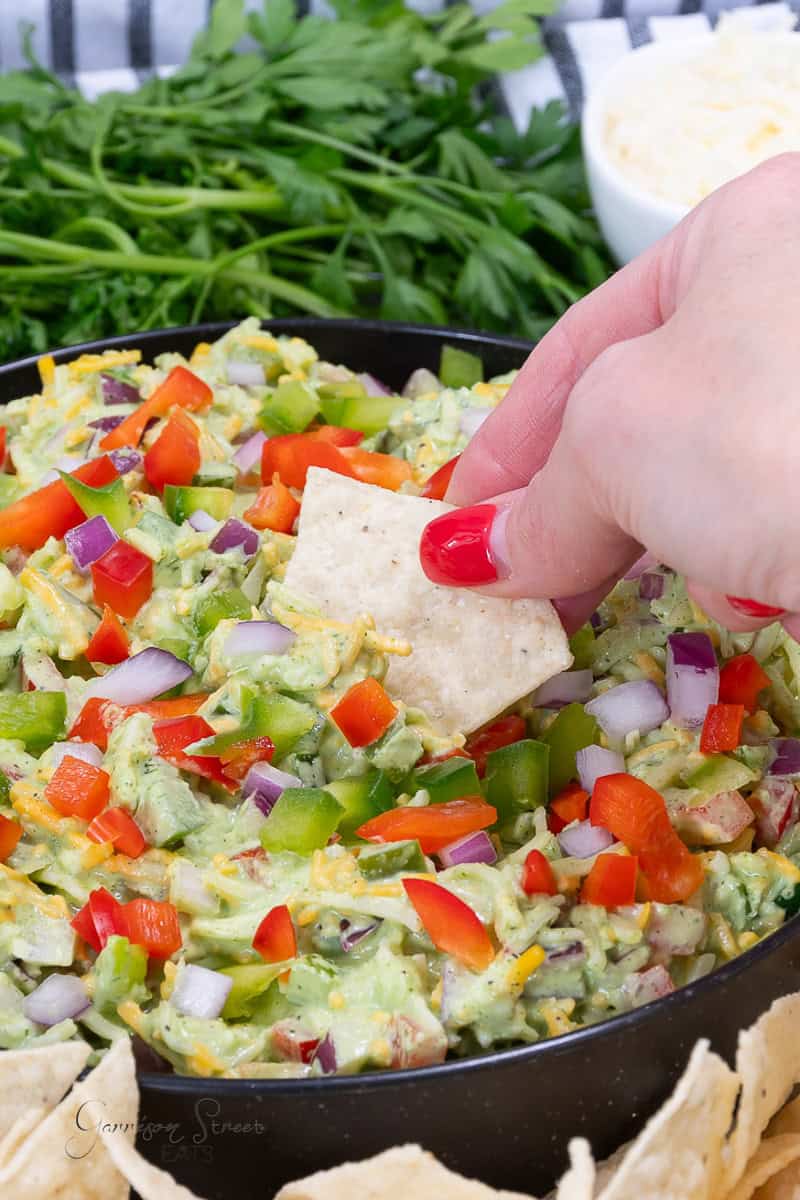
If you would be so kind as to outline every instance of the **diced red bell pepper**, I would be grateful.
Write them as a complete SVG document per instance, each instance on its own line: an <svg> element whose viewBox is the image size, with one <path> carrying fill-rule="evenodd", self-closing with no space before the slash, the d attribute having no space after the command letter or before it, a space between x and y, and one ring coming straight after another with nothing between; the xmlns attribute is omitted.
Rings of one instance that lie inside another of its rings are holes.
<svg viewBox="0 0 800 1200"><path fill-rule="evenodd" d="M51 536L61 540L67 531L86 520L84 513L69 493L63 482L59 479L11 504L0 512L0 549L16 546L29 550L39 549ZM92 487L103 487L119 477L111 459L104 455L85 464L71 473L78 479Z"/></svg>
<svg viewBox="0 0 800 1200"><path fill-rule="evenodd" d="M495 952L486 929L474 911L458 897L437 883L419 878L405 878L403 882L406 893L429 937L436 947L476 971L484 971L495 958Z"/></svg>
<svg viewBox="0 0 800 1200"><path fill-rule="evenodd" d="M691 853L677 834L675 839L666 845L642 852L638 857L642 875L642 890L645 898L660 903L680 903L692 896L704 882L704 872L701 858Z"/></svg>
<svg viewBox="0 0 800 1200"><path fill-rule="evenodd" d="M208 693L198 693L162 700L151 701L140 705L121 706L102 698L91 698L85 704L69 733L70 738L94 744L104 751L107 747L109 735L116 725L135 713L145 713L157 721L194 714L208 699Z"/></svg>
<svg viewBox="0 0 800 1200"><path fill-rule="evenodd" d="M632 904L635 900L638 868L638 861L635 856L619 854L604 853L598 855L583 885L580 896L581 902L611 908Z"/></svg>
<svg viewBox="0 0 800 1200"><path fill-rule="evenodd" d="M92 890L86 904L77 912L70 923L84 941L99 953L111 935L128 936L124 907L103 887Z"/></svg>
<svg viewBox="0 0 800 1200"><path fill-rule="evenodd" d="M295 930L288 907L284 904L272 908L262 920L257 929L252 942L253 947L264 960L271 963L287 961L297 956L297 944Z"/></svg>
<svg viewBox="0 0 800 1200"><path fill-rule="evenodd" d="M96 662L112 665L122 662L129 656L130 644L126 631L116 615L108 605L104 605L102 620L93 635L86 650L86 657L89 662Z"/></svg>
<svg viewBox="0 0 800 1200"><path fill-rule="evenodd" d="M405 460L393 455L364 450L357 447L344 448L342 452L356 477L363 482L382 487L388 490L397 491L403 483L409 481L413 475L411 465Z"/></svg>
<svg viewBox="0 0 800 1200"><path fill-rule="evenodd" d="M542 894L553 895L557 894L558 889L554 873L548 859L538 850L534 849L529 852L523 865L521 880L521 886L526 895Z"/></svg>
<svg viewBox="0 0 800 1200"><path fill-rule="evenodd" d="M274 744L270 738L264 735L248 740L235 743L221 752L220 759L225 773L230 779L242 782L250 769L257 762L271 761L274 755L275 749Z"/></svg>
<svg viewBox="0 0 800 1200"><path fill-rule="evenodd" d="M253 504L244 512L243 517L255 528L261 530L267 529L282 533L290 533L300 510L300 505L276 473L273 477L272 482L261 488Z"/></svg>
<svg viewBox="0 0 800 1200"><path fill-rule="evenodd" d="M219 783L230 791L238 790L237 782L227 775L219 758L215 756L191 755L184 754L184 748L196 742L214 736L214 730L202 717L195 715L188 715L157 721L153 724L153 735L156 741L159 755L181 769Z"/></svg>
<svg viewBox="0 0 800 1200"><path fill-rule="evenodd" d="M116 851L131 858L139 857L148 847L147 843L139 827L126 809L120 807L106 808L90 824L86 832L89 839L98 843L113 842Z"/></svg>
<svg viewBox="0 0 800 1200"><path fill-rule="evenodd" d="M296 1022L290 1018L276 1022L271 1029L271 1043L279 1059L308 1064L312 1062L320 1043L321 1039L313 1036L298 1026Z"/></svg>
<svg viewBox="0 0 800 1200"><path fill-rule="evenodd" d="M719 702L727 704L742 704L748 712L753 712L758 706L758 695L771 685L771 680L752 654L745 653L728 660L723 666L720 672Z"/></svg>
<svg viewBox="0 0 800 1200"><path fill-rule="evenodd" d="M65 755L44 790L44 798L63 816L80 818L89 822L108 805L110 778L108 773L90 763L70 755Z"/></svg>
<svg viewBox="0 0 800 1200"><path fill-rule="evenodd" d="M2 470L5 464L6 454L6 441L7 431L5 426L0 425L0 470Z"/></svg>
<svg viewBox="0 0 800 1200"><path fill-rule="evenodd" d="M700 742L700 751L705 754L715 754L734 750L740 745L744 710L744 704L720 703L709 705L704 722Z"/></svg>
<svg viewBox="0 0 800 1200"><path fill-rule="evenodd" d="M439 500L443 500L448 488L456 466L461 456L460 454L453 457L429 477L424 486L421 493L423 497Z"/></svg>
<svg viewBox="0 0 800 1200"><path fill-rule="evenodd" d="M480 797L466 797L422 807L406 806L391 809L371 818L356 830L357 836L365 840L379 843L412 840L417 840L425 854L434 854L452 842L466 835L493 826L497 820L497 810Z"/></svg>
<svg viewBox="0 0 800 1200"><path fill-rule="evenodd" d="M524 719L516 714L498 719L467 737L465 748L467 755L474 760L479 778L484 778L487 755L494 750L507 746L523 739L527 736L527 729Z"/></svg>
<svg viewBox="0 0 800 1200"><path fill-rule="evenodd" d="M374 677L370 676L351 686L329 713L331 717L351 746L358 748L371 744L383 735L397 715L398 710L380 683Z"/></svg>
<svg viewBox="0 0 800 1200"><path fill-rule="evenodd" d="M5 862L17 846L23 832L22 826L16 821L0 814L0 862Z"/></svg>
<svg viewBox="0 0 800 1200"><path fill-rule="evenodd" d="M556 796L550 804L548 814L548 828L552 833L557 834L570 823L574 821L581 821L586 818L589 799L589 793L581 788L578 783L570 783Z"/></svg>
<svg viewBox="0 0 800 1200"><path fill-rule="evenodd" d="M119 539L98 559L92 564L93 593L96 604L103 606L107 605L119 615L127 619L133 619L152 593L153 585L153 563L151 559L123 539Z"/></svg>
<svg viewBox="0 0 800 1200"><path fill-rule="evenodd" d="M321 425L308 431L308 436L331 444L340 448L356 446L363 440L364 436L363 432L345 427L330 425Z"/></svg>
<svg viewBox="0 0 800 1200"><path fill-rule="evenodd" d="M174 404L189 411L199 411L209 406L213 399L212 389L195 374L184 367L178 365L142 404L104 437L100 444L102 449L108 451L126 446L138 446L150 419L163 417Z"/></svg>
<svg viewBox="0 0 800 1200"><path fill-rule="evenodd" d="M305 486L307 471L312 466L323 468L355 479L355 473L340 449L330 443L306 434L288 434L269 438L262 447L261 476L264 483L269 483L277 472L283 484L302 490Z"/></svg>
<svg viewBox="0 0 800 1200"><path fill-rule="evenodd" d="M144 456L144 469L147 480L156 491L162 492L165 485L188 486L201 466L201 456L199 444L199 431L195 423L180 409L175 409L156 440Z"/></svg>
<svg viewBox="0 0 800 1200"><path fill-rule="evenodd" d="M145 949L150 957L161 960L167 959L181 948L182 940L177 909L169 902L140 897L129 902L123 906L123 919L129 940Z"/></svg>

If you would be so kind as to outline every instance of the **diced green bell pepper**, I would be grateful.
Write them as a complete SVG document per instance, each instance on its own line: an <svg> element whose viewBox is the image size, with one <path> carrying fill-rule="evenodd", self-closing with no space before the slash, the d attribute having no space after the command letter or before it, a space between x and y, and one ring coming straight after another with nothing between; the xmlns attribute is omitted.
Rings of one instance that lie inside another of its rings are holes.
<svg viewBox="0 0 800 1200"><path fill-rule="evenodd" d="M709 757L686 776L685 783L687 787L696 789L708 796L716 795L721 792L737 790L757 779L759 774L744 763L723 754L718 754Z"/></svg>
<svg viewBox="0 0 800 1200"><path fill-rule="evenodd" d="M237 965L220 969L220 973L233 978L233 984L221 1014L223 1019L230 1020L250 1017L255 1003L269 987L283 969L283 964L251 964Z"/></svg>
<svg viewBox="0 0 800 1200"><path fill-rule="evenodd" d="M203 510L216 520L225 520L229 515L233 504L234 494L232 490L220 487L178 486L167 484L164 489L164 505L167 513L173 522L181 524L196 511Z"/></svg>
<svg viewBox="0 0 800 1200"><path fill-rule="evenodd" d="M275 746L275 759L279 760L287 755L301 738L313 728L316 720L316 712L311 706L294 700L279 693L251 695L244 698L242 723L238 729L199 742L192 749L192 753L207 755L217 755L234 744L267 735Z"/></svg>
<svg viewBox="0 0 800 1200"><path fill-rule="evenodd" d="M484 376L482 359L456 347L447 344L442 347L440 360L439 377L444 387L456 389L463 387L471 387L475 384L482 381Z"/></svg>
<svg viewBox="0 0 800 1200"><path fill-rule="evenodd" d="M590 669L593 663L595 636L591 625L587 623L575 632L569 640L570 650L574 659L572 669L577 670Z"/></svg>
<svg viewBox="0 0 800 1200"><path fill-rule="evenodd" d="M66 711L66 698L64 692L48 692L41 689L17 694L0 694L0 739L21 740L29 752L37 754L63 737L65 731Z"/></svg>
<svg viewBox="0 0 800 1200"><path fill-rule="evenodd" d="M540 739L550 747L549 782L549 792L551 798L556 795L571 781L577 777L576 756L578 750L599 742L600 738L599 725L593 717L586 713L582 704L576 702L564 707Z"/></svg>
<svg viewBox="0 0 800 1200"><path fill-rule="evenodd" d="M344 814L339 822L338 831L344 838L352 838L359 827L373 817L393 807L394 801L393 789L384 772L373 769L361 776L341 779L326 784L325 790L331 793L344 810Z"/></svg>
<svg viewBox="0 0 800 1200"><path fill-rule="evenodd" d="M363 876L368 879L383 878L403 873L425 873L428 869L418 841L410 840L406 841L376 845L366 845L361 848L358 859L359 868Z"/></svg>
<svg viewBox="0 0 800 1200"><path fill-rule="evenodd" d="M497 809L499 820L503 821L511 819L523 811L530 811L547 804L550 747L545 743L531 739L525 739L487 754L487 765L484 785L487 801Z"/></svg>
<svg viewBox="0 0 800 1200"><path fill-rule="evenodd" d="M267 396L257 418L259 425L269 436L298 433L306 429L320 410L320 402L315 390L300 380L290 380L279 384L271 394Z"/></svg>
<svg viewBox="0 0 800 1200"><path fill-rule="evenodd" d="M454 757L441 762L418 768L412 771L409 790L413 792L423 788L427 790L432 803L443 803L460 797L480 795L481 789L474 761L463 757Z"/></svg>
<svg viewBox="0 0 800 1200"><path fill-rule="evenodd" d="M129 499L122 479L118 478L103 487L92 487L66 472L59 471L62 482L88 519L99 515L104 517L116 532L121 535L129 528L132 522L132 516Z"/></svg>
<svg viewBox="0 0 800 1200"><path fill-rule="evenodd" d="M368 437L377 434L386 428L394 412L403 402L399 396L369 396L360 381L347 381L324 385L320 390L321 411L327 423L361 431Z"/></svg>
<svg viewBox="0 0 800 1200"><path fill-rule="evenodd" d="M321 788L287 788L280 794L261 831L261 844L268 851L289 851L299 854L307 855L324 847L336 829L344 811L342 807L329 792Z"/></svg>
<svg viewBox="0 0 800 1200"><path fill-rule="evenodd" d="M233 588L222 592L212 592L203 597L195 609L193 616L198 631L203 637L211 632L222 619L245 619L251 616L251 606L241 589Z"/></svg>
<svg viewBox="0 0 800 1200"><path fill-rule="evenodd" d="M192 486L203 487L220 487L230 489L234 488L237 476L236 468L232 465L224 462L211 462L202 464L192 480Z"/></svg>
<svg viewBox="0 0 800 1200"><path fill-rule="evenodd" d="M102 1012L116 1012L117 1005L123 1000L130 999L140 1002L150 994L144 984L147 971L148 959L147 953L142 946L130 942L126 937L111 935L98 956L94 966L95 986L93 1000L96 1008Z"/></svg>
<svg viewBox="0 0 800 1200"><path fill-rule="evenodd" d="M8 777L4 772L0 771L0 806L8 805L10 798L10 793L11 783Z"/></svg>

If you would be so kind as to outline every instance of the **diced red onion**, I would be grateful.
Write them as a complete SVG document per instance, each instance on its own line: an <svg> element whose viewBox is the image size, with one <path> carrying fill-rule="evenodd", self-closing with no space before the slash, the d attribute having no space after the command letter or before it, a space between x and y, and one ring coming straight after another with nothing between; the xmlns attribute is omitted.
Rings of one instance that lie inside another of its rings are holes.
<svg viewBox="0 0 800 1200"><path fill-rule="evenodd" d="M157 647L149 647L112 668L104 675L90 682L84 693L84 701L95 697L107 699L123 705L147 703L189 679L193 673L190 665L169 652Z"/></svg>
<svg viewBox="0 0 800 1200"><path fill-rule="evenodd" d="M356 376L364 387L368 396L376 397L381 396L389 396L395 394L388 386L371 374L363 371Z"/></svg>
<svg viewBox="0 0 800 1200"><path fill-rule="evenodd" d="M52 973L32 992L26 996L23 1002L23 1012L28 1019L40 1025L51 1026L79 1015L89 1007L91 1002L82 981L75 975Z"/></svg>
<svg viewBox="0 0 800 1200"><path fill-rule="evenodd" d="M646 571L639 577L639 594L641 599L648 600L660 599L663 593L665 581L664 573L653 571Z"/></svg>
<svg viewBox="0 0 800 1200"><path fill-rule="evenodd" d="M336 1072L338 1066L334 1042L329 1032L319 1043L316 1049L313 1061L319 1064L323 1074L331 1074Z"/></svg>
<svg viewBox="0 0 800 1200"><path fill-rule="evenodd" d="M604 627L603 619L598 611L596 610L590 615L590 624L593 630L596 632L600 630Z"/></svg>
<svg viewBox="0 0 800 1200"><path fill-rule="evenodd" d="M118 540L118 536L105 517L100 514L69 530L65 535L65 546L79 572L86 574L93 563L99 558Z"/></svg>
<svg viewBox="0 0 800 1200"><path fill-rule="evenodd" d="M266 377L263 365L257 362L241 360L229 360L226 365L227 383L245 387L266 385Z"/></svg>
<svg viewBox="0 0 800 1200"><path fill-rule="evenodd" d="M790 779L768 776L750 799L756 812L756 830L758 843L769 849L774 849L787 830L797 821L800 804L796 787Z"/></svg>
<svg viewBox="0 0 800 1200"><path fill-rule="evenodd" d="M132 385L107 374L101 374L101 386L104 403L108 405L115 404L139 404L142 398L138 389Z"/></svg>
<svg viewBox="0 0 800 1200"><path fill-rule="evenodd" d="M719 690L719 670L713 645L708 635L702 632L671 634L668 638L666 675L667 695L672 722L688 729L702 725L709 706L717 702Z"/></svg>
<svg viewBox="0 0 800 1200"><path fill-rule="evenodd" d="M632 566L624 576L624 580L634 580L639 579L643 572L658 565L658 561L654 555L649 552L645 552Z"/></svg>
<svg viewBox="0 0 800 1200"><path fill-rule="evenodd" d="M361 925L356 925L347 919L343 918L340 923L340 943L343 953L349 953L357 945L378 928L381 924L381 920L373 920Z"/></svg>
<svg viewBox="0 0 800 1200"><path fill-rule="evenodd" d="M559 708L574 702L582 703L590 698L592 692L593 676L591 669L583 669L562 672L543 683L532 695L531 700L533 706L547 708Z"/></svg>
<svg viewBox="0 0 800 1200"><path fill-rule="evenodd" d="M701 911L688 906L677 904L671 904L665 907L658 905L652 906L651 915L646 927L646 939L659 955L663 955L665 964L674 956L686 956L694 954L705 933L707 922L706 914Z"/></svg>
<svg viewBox="0 0 800 1200"><path fill-rule="evenodd" d="M579 858L588 858L600 853L612 845L614 840L612 834L601 825L593 825L588 819L567 827L558 834L558 842L565 856Z"/></svg>
<svg viewBox="0 0 800 1200"><path fill-rule="evenodd" d="M252 557L259 549L260 541L258 533L250 526L235 518L231 518L224 523L210 544L210 549L216 553L222 553L235 548L241 548L246 557Z"/></svg>
<svg viewBox="0 0 800 1200"><path fill-rule="evenodd" d="M104 433L110 432L123 422L125 418L121 415L109 415L89 422L88 427L98 430Z"/></svg>
<svg viewBox="0 0 800 1200"><path fill-rule="evenodd" d="M194 964L187 964L181 969L170 997L170 1003L182 1014L203 1019L213 1019L218 1018L223 1009L233 984L232 976Z"/></svg>
<svg viewBox="0 0 800 1200"><path fill-rule="evenodd" d="M468 834L447 845L437 852L438 856L444 867L452 867L467 863L484 863L490 865L497 861L497 855L494 845L485 830Z"/></svg>
<svg viewBox="0 0 800 1200"><path fill-rule="evenodd" d="M247 474L260 464L263 444L268 440L264 431L259 430L247 438L234 454L232 460L238 471L243 474Z"/></svg>
<svg viewBox="0 0 800 1200"><path fill-rule="evenodd" d="M412 372L405 384L402 393L403 397L414 400L421 395L430 392L439 392L443 386L440 379L428 369L423 367Z"/></svg>
<svg viewBox="0 0 800 1200"><path fill-rule="evenodd" d="M467 408L461 412L459 419L459 427L462 434L470 441L488 418L493 410L490 408Z"/></svg>
<svg viewBox="0 0 800 1200"><path fill-rule="evenodd" d="M123 475L138 468L142 461L142 455L136 450L129 448L122 448L120 449L111 451L109 456L113 464L119 475Z"/></svg>
<svg viewBox="0 0 800 1200"><path fill-rule="evenodd" d="M669 717L669 710L663 696L657 686L651 680L638 680L617 685L602 693L585 706L585 711L596 718L604 732L613 739L620 739L637 729L643 735L660 726Z"/></svg>
<svg viewBox="0 0 800 1200"><path fill-rule="evenodd" d="M774 756L767 771L770 776L789 777L800 775L800 739L794 738L776 738L771 740L770 746Z"/></svg>
<svg viewBox="0 0 800 1200"><path fill-rule="evenodd" d="M64 757L68 756L80 759L96 767L101 767L103 760L103 755L100 749L92 743L86 742L74 742L69 741L56 743L51 748L51 764L54 771L59 767Z"/></svg>
<svg viewBox="0 0 800 1200"><path fill-rule="evenodd" d="M233 657L248 655L281 655L287 652L296 636L293 632L277 622L269 621L251 621L239 622L229 635L225 643L224 652L226 656Z"/></svg>
<svg viewBox="0 0 800 1200"><path fill-rule="evenodd" d="M218 522L213 518L204 510L200 509L195 511L188 517L187 522L196 532L209 532L217 527Z"/></svg>
<svg viewBox="0 0 800 1200"><path fill-rule="evenodd" d="M598 778L611 774L624 773L626 769L624 759L621 753L594 744L578 751L576 755L576 764L581 787L591 794Z"/></svg>
<svg viewBox="0 0 800 1200"><path fill-rule="evenodd" d="M623 989L629 996L633 1007L638 1007L669 994L676 990L670 976L664 966L660 964L630 975L623 985Z"/></svg>
<svg viewBox="0 0 800 1200"><path fill-rule="evenodd" d="M242 792L243 796L252 800L264 815L268 815L278 798L285 789L301 787L303 782L297 777L274 767L268 762L264 761L253 765L248 772L243 785Z"/></svg>
<svg viewBox="0 0 800 1200"><path fill-rule="evenodd" d="M585 948L583 942L576 941L554 947L548 950L546 954L546 963L561 966L570 962L577 962L585 957Z"/></svg>

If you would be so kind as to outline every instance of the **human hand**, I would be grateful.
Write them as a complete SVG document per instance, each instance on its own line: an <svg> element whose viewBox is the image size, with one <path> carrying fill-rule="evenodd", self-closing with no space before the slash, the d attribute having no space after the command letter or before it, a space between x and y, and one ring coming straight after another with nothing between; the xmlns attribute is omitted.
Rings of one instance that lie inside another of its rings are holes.
<svg viewBox="0 0 800 1200"><path fill-rule="evenodd" d="M435 583L476 587L490 595L553 597L569 629L579 626L645 548L688 579L691 594L706 611L732 630L751 630L780 618L794 636L800 636L800 555L796 522L800 511L800 360L795 299L800 272L800 154L778 156L713 194L665 238L565 314L532 353L501 405L484 424L459 460L446 499L465 508L430 522L421 539L422 568Z"/></svg>

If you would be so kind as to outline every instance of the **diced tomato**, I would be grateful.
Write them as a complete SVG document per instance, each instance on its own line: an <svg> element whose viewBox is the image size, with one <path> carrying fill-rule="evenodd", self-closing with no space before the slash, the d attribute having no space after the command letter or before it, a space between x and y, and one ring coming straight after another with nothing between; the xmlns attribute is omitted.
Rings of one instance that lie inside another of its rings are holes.
<svg viewBox="0 0 800 1200"><path fill-rule="evenodd" d="M90 821L108 805L110 778L106 772L90 763L70 755L65 755L44 790L44 798L62 815Z"/></svg>
<svg viewBox="0 0 800 1200"><path fill-rule="evenodd" d="M91 914L89 902L87 902L73 917L70 923L82 940L98 953L102 949Z"/></svg>
<svg viewBox="0 0 800 1200"><path fill-rule="evenodd" d="M174 905L167 901L160 901L139 897L123 905L123 920L130 941L143 947L150 957L162 960L168 958L182 947L182 940L177 910Z"/></svg>
<svg viewBox="0 0 800 1200"><path fill-rule="evenodd" d="M444 1062L448 1048L447 1037L441 1026L436 1022L423 1026L401 1014L392 1017L387 1033L392 1052L390 1066L394 1069L408 1069Z"/></svg>
<svg viewBox="0 0 800 1200"><path fill-rule="evenodd" d="M103 606L107 605L119 615L127 619L132 619L151 595L153 587L153 563L151 559L123 539L119 539L98 559L92 564L93 593L96 604Z"/></svg>
<svg viewBox="0 0 800 1200"><path fill-rule="evenodd" d="M103 887L92 890L87 902L72 919L71 924L85 942L98 952L104 947L109 937L113 935L128 936L123 905Z"/></svg>
<svg viewBox="0 0 800 1200"><path fill-rule="evenodd" d="M290 533L300 510L300 505L276 472L271 483L261 488L254 502L242 515L254 528L261 530L266 529L282 533Z"/></svg>
<svg viewBox="0 0 800 1200"><path fill-rule="evenodd" d="M16 821L0 814L0 862L5 862L17 846L23 832L22 826Z"/></svg>
<svg viewBox="0 0 800 1200"><path fill-rule="evenodd" d="M439 754L433 755L426 753L422 756L417 765L422 766L445 761L454 757L470 757L464 748L456 748Z"/></svg>
<svg viewBox="0 0 800 1200"><path fill-rule="evenodd" d="M104 605L102 619L90 641L86 651L86 657L89 662L96 662L112 665L122 662L129 656L130 643L125 629L109 605Z"/></svg>
<svg viewBox="0 0 800 1200"><path fill-rule="evenodd" d="M284 962L297 956L297 946L295 930L288 907L284 904L272 908L259 924L253 939L253 947L266 962Z"/></svg>
<svg viewBox="0 0 800 1200"><path fill-rule="evenodd" d="M718 703L709 706L704 722L700 742L700 751L705 754L714 754L734 750L740 745L742 724L744 717L744 704Z"/></svg>
<svg viewBox="0 0 800 1200"><path fill-rule="evenodd" d="M100 444L102 449L108 451L126 446L138 446L150 419L163 417L174 404L189 411L199 411L209 406L213 399L212 389L195 374L183 366L176 366L154 392L115 428L104 437Z"/></svg>
<svg viewBox="0 0 800 1200"><path fill-rule="evenodd" d="M156 440L144 456L144 469L147 480L154 489L160 493L165 485L188 486L201 465L201 455L199 445L199 431L195 423L180 409L175 409Z"/></svg>
<svg viewBox="0 0 800 1200"><path fill-rule="evenodd" d="M331 444L340 448L356 446L363 440L364 436L363 432L345 427L329 425L321 425L308 431L308 436Z"/></svg>
<svg viewBox="0 0 800 1200"><path fill-rule="evenodd" d="M16 545L28 550L39 549L51 536L61 540L69 529L84 522L86 518L82 510L70 495L61 478L11 504L0 512L0 550ZM92 487L102 487L119 477L111 459L105 455L85 464L71 473L77 478Z"/></svg>
<svg viewBox="0 0 800 1200"><path fill-rule="evenodd" d="M429 477L424 486L421 493L422 497L438 500L443 500L448 488L456 466L461 456L460 454L453 457Z"/></svg>
<svg viewBox="0 0 800 1200"><path fill-rule="evenodd" d="M741 704L750 713L758 707L758 695L772 684L770 678L751 654L746 653L736 656L725 663L720 672L719 702L726 704Z"/></svg>
<svg viewBox="0 0 800 1200"><path fill-rule="evenodd" d="M426 932L436 947L449 954L475 971L484 971L494 959L495 952L486 929L474 911L458 897L437 883L419 878L405 878L402 884Z"/></svg>
<svg viewBox="0 0 800 1200"><path fill-rule="evenodd" d="M552 868L547 858L538 850L534 849L529 852L523 865L521 880L521 886L526 895L543 894L552 895L557 894L558 888Z"/></svg>
<svg viewBox="0 0 800 1200"><path fill-rule="evenodd" d="M465 746L466 754L474 760L479 777L483 778L486 768L486 758L490 752L524 739L528 735L524 719L516 714L499 719L470 735Z"/></svg>
<svg viewBox="0 0 800 1200"><path fill-rule="evenodd" d="M300 1027L294 1020L289 1018L273 1023L270 1034L272 1046L277 1055L284 1060L308 1064L312 1062L321 1040Z"/></svg>
<svg viewBox="0 0 800 1200"><path fill-rule="evenodd" d="M356 447L349 447L342 451L354 474L360 481L396 491L413 476L411 465L405 460L393 455L364 450Z"/></svg>
<svg viewBox="0 0 800 1200"><path fill-rule="evenodd" d="M371 744L383 735L397 715L398 710L380 683L374 677L370 676L351 686L329 713L331 717L351 746L358 748Z"/></svg>
<svg viewBox="0 0 800 1200"><path fill-rule="evenodd" d="M581 821L586 818L589 799L589 793L581 788L578 783L569 783L550 803L548 815L548 828L552 833L557 834L567 825L574 821Z"/></svg>
<svg viewBox="0 0 800 1200"><path fill-rule="evenodd" d="M147 714L155 720L161 720L194 714L208 699L208 693L197 693L169 699L152 701L139 705L122 706L101 698L91 698L85 704L69 733L70 738L94 744L104 751L107 747L109 734L116 726L129 716L139 712Z"/></svg>
<svg viewBox="0 0 800 1200"><path fill-rule="evenodd" d="M154 722L153 735L156 741L159 755L183 770L217 782L231 791L239 790L237 783L227 775L219 758L215 756L191 755L184 754L184 748L194 743L214 736L214 730L201 716L189 715Z"/></svg>
<svg viewBox="0 0 800 1200"><path fill-rule="evenodd" d="M230 779L242 782L250 769L257 762L271 761L274 755L275 748L271 739L266 736L260 736L253 739L235 743L220 753L220 759L225 773Z"/></svg>
<svg viewBox="0 0 800 1200"><path fill-rule="evenodd" d="M581 902L611 908L631 904L635 901L638 861L636 856L608 853L598 855L582 887L580 898Z"/></svg>
<svg viewBox="0 0 800 1200"><path fill-rule="evenodd" d="M262 447L261 476L264 483L269 483L277 472L284 485L302 490L305 486L307 471L312 466L323 468L355 479L354 471L340 450L332 444L307 434L288 434L269 438Z"/></svg>
<svg viewBox="0 0 800 1200"><path fill-rule="evenodd" d="M119 807L106 809L91 822L86 832L89 839L98 843L113 842L116 851L131 858L136 858L148 848L147 843L139 827L126 809Z"/></svg>
<svg viewBox="0 0 800 1200"><path fill-rule="evenodd" d="M497 822L497 810L480 796L466 797L422 807L406 806L391 809L371 818L356 830L357 836L365 840L379 843L412 840L417 840L425 854L434 854L452 842L466 835L489 827Z"/></svg>

